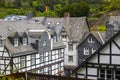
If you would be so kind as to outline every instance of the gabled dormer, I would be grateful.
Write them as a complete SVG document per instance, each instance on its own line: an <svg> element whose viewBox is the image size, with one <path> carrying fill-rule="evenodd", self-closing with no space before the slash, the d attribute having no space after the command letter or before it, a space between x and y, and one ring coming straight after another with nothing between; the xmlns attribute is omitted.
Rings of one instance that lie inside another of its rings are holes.
<svg viewBox="0 0 120 80"><path fill-rule="evenodd" d="M14 46L16 47L20 45L20 37L18 33L19 32L14 32L10 33L9 37L8 37L10 41L13 45Z"/></svg>
<svg viewBox="0 0 120 80"><path fill-rule="evenodd" d="M68 41L68 35L69 29L68 29L64 27L63 27L59 35L61 40L64 41Z"/></svg>
<svg viewBox="0 0 120 80"><path fill-rule="evenodd" d="M23 45L28 45L28 35L26 33L25 31L21 37L22 46Z"/></svg>

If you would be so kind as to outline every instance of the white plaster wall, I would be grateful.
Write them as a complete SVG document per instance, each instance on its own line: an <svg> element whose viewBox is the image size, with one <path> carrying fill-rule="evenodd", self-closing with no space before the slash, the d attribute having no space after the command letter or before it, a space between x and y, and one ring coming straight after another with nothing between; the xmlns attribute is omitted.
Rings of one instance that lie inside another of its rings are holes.
<svg viewBox="0 0 120 80"><path fill-rule="evenodd" d="M88 75L88 79L93 80L97 80L97 77L89 76Z"/></svg>
<svg viewBox="0 0 120 80"><path fill-rule="evenodd" d="M77 56L77 52L76 48L77 44L75 42L73 45L73 51L68 51L68 42L64 42L65 46L66 45L64 58L64 65L77 66L78 65L77 62L77 58L78 60ZM71 63L72 62L68 62L68 56L73 56L73 62Z"/></svg>
<svg viewBox="0 0 120 80"><path fill-rule="evenodd" d="M115 64L120 65L120 56L112 56L112 64Z"/></svg>
<svg viewBox="0 0 120 80"><path fill-rule="evenodd" d="M108 54L110 53L109 46L108 44L104 49L101 50L101 53Z"/></svg>
<svg viewBox="0 0 120 80"><path fill-rule="evenodd" d="M85 68L81 68L76 72L80 74L85 74L86 73L86 69Z"/></svg>
<svg viewBox="0 0 120 80"><path fill-rule="evenodd" d="M85 76L83 75L79 75L76 77L81 78L85 78Z"/></svg>
<svg viewBox="0 0 120 80"><path fill-rule="evenodd" d="M86 72L90 75L97 75L97 68L88 68L88 72Z"/></svg>
<svg viewBox="0 0 120 80"><path fill-rule="evenodd" d="M115 41L120 47L120 36L118 36L115 40Z"/></svg>
<svg viewBox="0 0 120 80"><path fill-rule="evenodd" d="M110 58L110 57L106 55L100 55L100 63L108 63L109 64L110 60L109 62Z"/></svg>
<svg viewBox="0 0 120 80"><path fill-rule="evenodd" d="M120 54L120 50L113 42L112 45L112 54Z"/></svg>
<svg viewBox="0 0 120 80"><path fill-rule="evenodd" d="M98 56L97 53L94 57L89 60L89 62L94 63L98 63Z"/></svg>

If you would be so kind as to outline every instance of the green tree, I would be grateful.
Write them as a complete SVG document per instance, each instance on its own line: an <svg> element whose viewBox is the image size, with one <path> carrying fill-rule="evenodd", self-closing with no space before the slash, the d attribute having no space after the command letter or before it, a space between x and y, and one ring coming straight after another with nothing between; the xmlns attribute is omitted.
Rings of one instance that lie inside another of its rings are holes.
<svg viewBox="0 0 120 80"><path fill-rule="evenodd" d="M74 3L70 5L65 6L60 12L60 16L63 16L65 12L69 12L71 14L69 15L75 17L88 16L89 12L89 7L87 3L85 2L81 2L79 3Z"/></svg>
<svg viewBox="0 0 120 80"><path fill-rule="evenodd" d="M113 9L120 9L120 0L110 0L111 6L112 4Z"/></svg>

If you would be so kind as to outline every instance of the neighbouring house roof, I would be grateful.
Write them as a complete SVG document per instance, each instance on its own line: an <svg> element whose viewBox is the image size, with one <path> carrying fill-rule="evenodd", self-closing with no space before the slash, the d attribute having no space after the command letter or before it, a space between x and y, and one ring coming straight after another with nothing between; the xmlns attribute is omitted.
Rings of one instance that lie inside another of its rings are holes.
<svg viewBox="0 0 120 80"><path fill-rule="evenodd" d="M12 44L8 38L7 39L5 43L5 47L8 51L13 57L23 55L30 54L34 53L33 54L37 52L31 45L24 45L16 46L16 47Z"/></svg>
<svg viewBox="0 0 120 80"><path fill-rule="evenodd" d="M89 60L97 54L98 54L98 52L105 48L110 42L120 35L120 31L118 32L112 37L104 44L91 55L84 61L75 69L73 70L73 74L75 72L83 66L81 65L83 65Z"/></svg>
<svg viewBox="0 0 120 80"><path fill-rule="evenodd" d="M29 36L29 37L34 38L40 38L42 33L44 32L28 32Z"/></svg>
<svg viewBox="0 0 120 80"><path fill-rule="evenodd" d="M7 38L7 36L13 32L28 32L30 30L47 30L45 31L49 30L43 25L38 23L31 23L23 21L0 21L0 35L5 38Z"/></svg>
<svg viewBox="0 0 120 80"><path fill-rule="evenodd" d="M80 40L78 46L82 43L83 43L83 42L87 37L92 36L102 45L105 43L105 32L87 32L87 34L86 32Z"/></svg>
<svg viewBox="0 0 120 80"><path fill-rule="evenodd" d="M109 23L113 23L114 21L118 21L116 22L120 23L120 16L110 16L109 19Z"/></svg>
<svg viewBox="0 0 120 80"><path fill-rule="evenodd" d="M62 41L58 40L58 41L53 43L53 49L64 48L66 47L63 43Z"/></svg>
<svg viewBox="0 0 120 80"><path fill-rule="evenodd" d="M81 39L81 34L85 32L83 31L87 31L85 30L89 31L89 30L86 17L76 17L62 18L54 18L46 17L44 21L44 25L48 28L52 30L56 30L54 31L59 35L62 29L63 28L64 28L70 40L77 41L79 41L80 37Z"/></svg>
<svg viewBox="0 0 120 80"><path fill-rule="evenodd" d="M64 19L63 22L63 27L65 30L67 34L67 35L71 41L76 42L78 42L81 38L85 32L89 32L89 27L88 26L86 17L71 17L67 19Z"/></svg>
<svg viewBox="0 0 120 80"><path fill-rule="evenodd" d="M105 40L106 32L97 32L95 31L94 33L94 31L90 33L102 44L106 43L105 42Z"/></svg>

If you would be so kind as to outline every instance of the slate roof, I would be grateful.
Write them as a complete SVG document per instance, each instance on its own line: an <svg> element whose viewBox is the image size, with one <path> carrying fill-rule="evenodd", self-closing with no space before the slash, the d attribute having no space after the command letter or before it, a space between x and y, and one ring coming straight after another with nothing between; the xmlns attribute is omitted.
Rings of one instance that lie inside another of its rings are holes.
<svg viewBox="0 0 120 80"><path fill-rule="evenodd" d="M64 24L63 28L64 27L66 32L67 32L69 39L76 42L77 40L77 42L81 39L82 35L86 32L89 32L89 27L88 26L86 17L71 17L67 19L64 19L64 21L63 26Z"/></svg>
<svg viewBox="0 0 120 80"><path fill-rule="evenodd" d="M58 35L59 35L63 27L64 27L65 31L66 31L69 38L70 39L74 41L78 41L81 37L81 33L85 33L83 32L87 30L83 28L87 27L88 29L87 31L89 31L88 24L87 26L86 23L87 25L87 21L86 17L76 17L62 18L54 18L46 17L46 19L44 21L44 25L48 28L52 30L55 30ZM77 35L77 36L74 35L78 34ZM77 32L75 31L78 30Z"/></svg>
<svg viewBox="0 0 120 80"><path fill-rule="evenodd" d="M48 29L44 27L44 25L37 23L33 23L22 21L0 21L0 35L5 38L9 35L7 34L10 34L12 32L26 32L30 30L30 29L39 30L48 30Z"/></svg>
<svg viewBox="0 0 120 80"><path fill-rule="evenodd" d="M34 38L40 38L42 33L44 32L28 32L29 36L29 37Z"/></svg>
<svg viewBox="0 0 120 80"><path fill-rule="evenodd" d="M110 42L118 36L120 35L120 31L118 32L112 37L104 44L91 55L83 62L75 69L73 70L73 74L75 72L83 66L81 65L83 65L89 60L97 54L98 54L98 52L105 48Z"/></svg>
<svg viewBox="0 0 120 80"><path fill-rule="evenodd" d="M12 44L8 38L7 39L5 43L5 46L11 55L15 57L16 56L24 55L29 54L33 54L37 52L31 45L21 45L16 47Z"/></svg>
<svg viewBox="0 0 120 80"><path fill-rule="evenodd" d="M63 48L67 47L63 44L63 42L59 40L59 41L53 43L53 49Z"/></svg>

